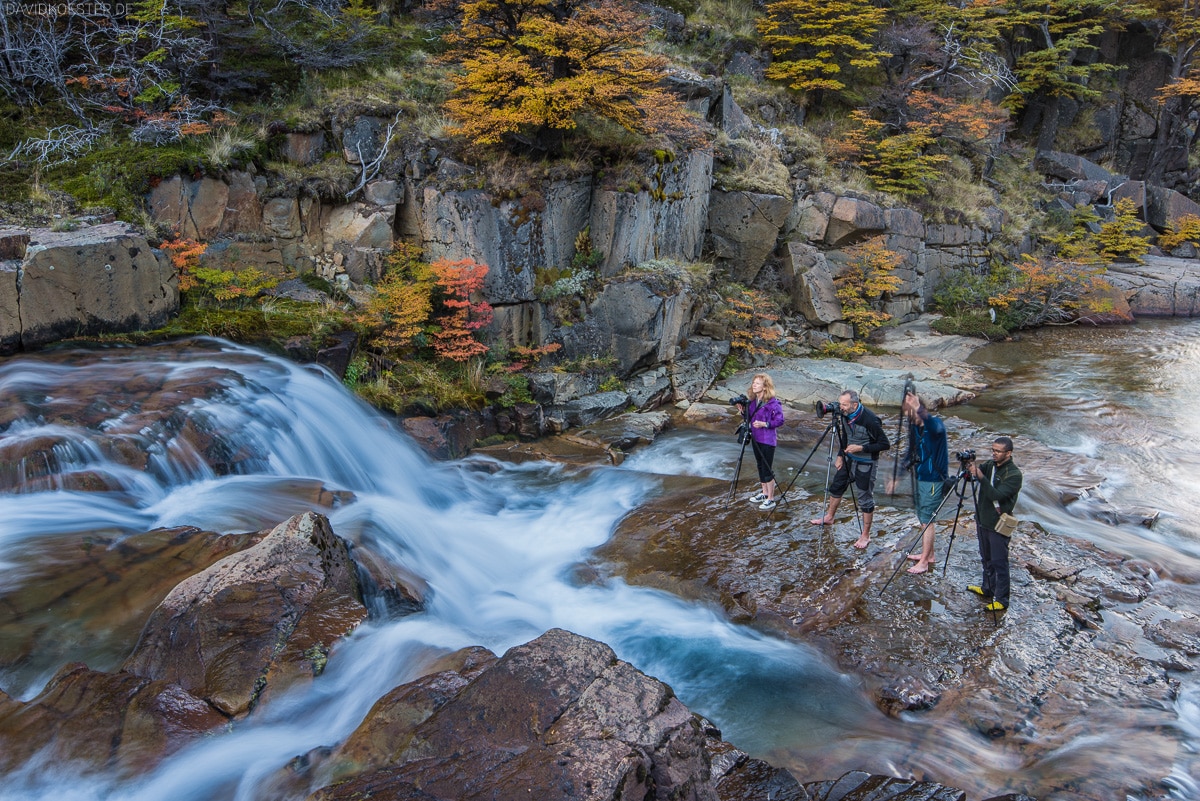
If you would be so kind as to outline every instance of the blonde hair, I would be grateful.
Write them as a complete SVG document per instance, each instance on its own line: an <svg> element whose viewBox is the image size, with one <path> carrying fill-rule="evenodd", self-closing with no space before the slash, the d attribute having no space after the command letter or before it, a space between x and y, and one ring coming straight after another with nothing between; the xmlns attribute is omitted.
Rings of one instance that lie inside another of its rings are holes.
<svg viewBox="0 0 1200 801"><path fill-rule="evenodd" d="M761 379L763 383L763 388L762 397L759 398L760 402L766 401L775 398L776 394L773 379L766 373L759 373L752 376L751 388L755 379Z"/></svg>

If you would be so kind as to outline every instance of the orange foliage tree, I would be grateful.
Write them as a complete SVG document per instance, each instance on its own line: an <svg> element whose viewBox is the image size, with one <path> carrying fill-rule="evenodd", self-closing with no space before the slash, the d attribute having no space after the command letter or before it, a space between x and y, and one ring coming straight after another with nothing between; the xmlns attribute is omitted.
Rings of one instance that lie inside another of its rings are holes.
<svg viewBox="0 0 1200 801"><path fill-rule="evenodd" d="M1015 266L1015 276L1006 289L989 299L989 304L1002 314L1004 327L1010 330L1074 321L1083 311L1104 311L1103 291L1111 287L1102 277L1106 270L1102 264L1073 262L1046 256L1035 256L1026 254Z"/></svg>
<svg viewBox="0 0 1200 801"><path fill-rule="evenodd" d="M161 248L166 251L178 275L179 289L184 292L195 288L199 285L194 271L199 265L200 256L207 250L207 245L192 239L177 236L161 243Z"/></svg>
<svg viewBox="0 0 1200 801"><path fill-rule="evenodd" d="M717 318L728 325L731 350L752 358L771 353L780 337L779 330L772 326L783 316L778 306L766 293L732 284L723 292L724 300L723 308L717 313Z"/></svg>
<svg viewBox="0 0 1200 801"><path fill-rule="evenodd" d="M472 300L472 296L480 292L489 267L467 259L452 262L441 258L430 266L434 284L442 295L440 303L446 311L432 320L437 326L431 337L433 349L438 357L457 362L466 362L487 352L489 347L478 340L478 331L493 320L492 307L485 301Z"/></svg>
<svg viewBox="0 0 1200 801"><path fill-rule="evenodd" d="M453 78L454 92L445 108L457 122L453 132L484 146L503 143L548 152L560 151L566 134L588 116L611 121L630 131L645 133L689 134L693 129L681 102L660 87L666 70L666 59L646 52L642 45L648 27L646 21L621 0L439 0L434 4L443 14L457 16L461 23L443 37L449 48L445 58L462 67Z"/></svg>

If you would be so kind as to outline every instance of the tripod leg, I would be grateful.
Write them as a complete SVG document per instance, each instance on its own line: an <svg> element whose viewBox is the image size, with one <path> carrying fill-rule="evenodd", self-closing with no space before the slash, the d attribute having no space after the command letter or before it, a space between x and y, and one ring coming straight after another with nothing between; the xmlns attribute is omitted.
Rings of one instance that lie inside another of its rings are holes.
<svg viewBox="0 0 1200 801"><path fill-rule="evenodd" d="M744 457L746 442L750 438L748 433L746 438L743 442L735 468L733 477L727 497L726 508L730 506L734 498Z"/></svg>
<svg viewBox="0 0 1200 801"><path fill-rule="evenodd" d="M960 476L949 494L943 500L943 505L953 494L958 496L957 508L948 543L943 568L943 579L947 571L949 559L965 498L967 486L970 482L970 475L964 471ZM943 507L939 505L939 511Z"/></svg>
<svg viewBox="0 0 1200 801"><path fill-rule="evenodd" d="M819 438L791 479L787 485L777 497L777 501L781 503L787 500L787 495L800 475L804 470L821 443L833 428L833 423L831 422ZM768 521L773 512L768 514ZM828 474L827 476L826 484L828 484Z"/></svg>
<svg viewBox="0 0 1200 801"><path fill-rule="evenodd" d="M882 596L899 572L901 568L909 561L905 558L901 558L898 563L891 576L880 591L880 596ZM905 557L920 543L924 533L925 525L920 525L917 536L904 552Z"/></svg>

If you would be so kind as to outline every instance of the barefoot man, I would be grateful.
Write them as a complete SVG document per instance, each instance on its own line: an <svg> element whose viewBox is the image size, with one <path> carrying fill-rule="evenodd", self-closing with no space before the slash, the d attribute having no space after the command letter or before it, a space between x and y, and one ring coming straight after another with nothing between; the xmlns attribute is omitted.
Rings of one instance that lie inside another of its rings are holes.
<svg viewBox="0 0 1200 801"><path fill-rule="evenodd" d="M873 493L876 476L876 467L880 452L889 449L890 444L878 416L861 403L858 393L852 390L845 390L839 397L839 407L844 425L838 426L841 450L835 462L835 474L829 489L830 495L829 508L824 515L811 521L813 525L831 525L844 493L853 481L859 492L858 504L862 514L862 530L853 547L867 549L870 541L870 531L875 507Z"/></svg>
<svg viewBox="0 0 1200 801"><path fill-rule="evenodd" d="M923 525L922 550L919 556L909 555L908 558L917 562L907 570L913 575L927 572L933 564L935 530L934 517L942 502L948 473L948 451L945 425L939 417L930 414L917 393L908 393L903 400L902 413L909 419L909 447L902 462L908 467L915 468L917 481L914 502L919 523ZM895 491L894 483L889 481L888 493Z"/></svg>

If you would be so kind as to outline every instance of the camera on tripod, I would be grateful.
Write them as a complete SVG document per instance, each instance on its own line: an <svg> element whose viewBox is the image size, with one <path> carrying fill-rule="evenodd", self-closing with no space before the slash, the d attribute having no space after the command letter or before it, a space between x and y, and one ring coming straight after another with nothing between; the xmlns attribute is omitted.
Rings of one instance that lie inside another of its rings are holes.
<svg viewBox="0 0 1200 801"><path fill-rule="evenodd" d="M730 404L735 406L738 405L749 405L750 401L748 397L744 394L739 394L739 395L732 397L729 401Z"/></svg>
<svg viewBox="0 0 1200 801"><path fill-rule="evenodd" d="M976 456L976 452L973 450L964 450L956 453L956 458L962 463L967 463L975 460Z"/></svg>
<svg viewBox="0 0 1200 801"><path fill-rule="evenodd" d="M814 408L818 418L823 418L827 413L831 413L835 414L841 411L838 403L834 402L824 402L817 400L814 404Z"/></svg>

